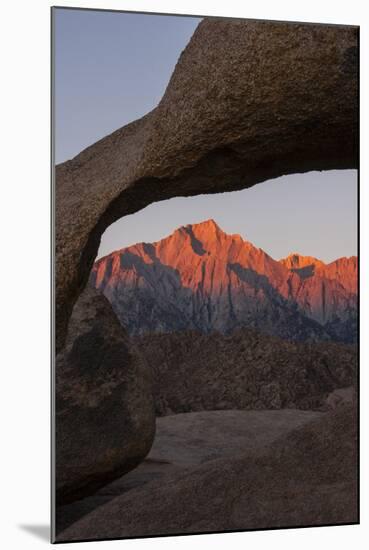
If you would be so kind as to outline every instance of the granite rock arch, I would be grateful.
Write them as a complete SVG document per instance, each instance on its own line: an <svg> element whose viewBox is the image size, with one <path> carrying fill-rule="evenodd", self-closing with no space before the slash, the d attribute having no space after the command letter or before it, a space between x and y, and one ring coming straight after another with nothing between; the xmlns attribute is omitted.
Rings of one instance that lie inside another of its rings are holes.
<svg viewBox="0 0 369 550"><path fill-rule="evenodd" d="M74 304L85 285L97 251L101 234L116 219L139 210L152 202L172 197L229 191L246 188L271 178L287 174L317 170L355 168L358 164L357 132L358 88L357 68L358 27L213 18L206 18L201 22L188 45L180 57L163 98L156 108L144 117L118 130L89 147L74 158L56 167L55 181L56 203L56 349L60 350L64 345L68 321Z"/></svg>

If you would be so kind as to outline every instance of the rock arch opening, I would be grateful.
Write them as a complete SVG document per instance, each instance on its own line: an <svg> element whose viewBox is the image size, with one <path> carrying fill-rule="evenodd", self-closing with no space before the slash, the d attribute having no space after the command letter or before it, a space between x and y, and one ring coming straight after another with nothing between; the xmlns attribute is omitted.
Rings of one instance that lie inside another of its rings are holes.
<svg viewBox="0 0 369 550"><path fill-rule="evenodd" d="M319 373L309 390L301 378L301 403L294 390L286 391L283 367L279 366L280 381L271 373L254 385L255 392L236 392L241 383L231 367L224 380L222 366L235 353L231 365L253 362L254 352L249 357L246 350L260 346L261 363L267 361L263 350L277 346L272 337L300 343L324 342L355 343L357 318L356 196L357 176L355 171L315 172L273 180L244 191L174 199L157 203L132 216L123 218L104 233L103 244L91 273L89 284L105 295L122 325L139 349L143 351L154 373L156 412L159 416L197 410L261 408L280 408L302 406L307 397L318 404L327 388ZM209 360L222 374L218 387L206 385ZM314 363L318 373L321 369L321 360L306 351L308 371ZM287 351L280 354L294 364L292 348ZM261 396L256 389L270 384L270 391ZM296 346L296 355L303 364L300 353L305 344ZM282 189L286 195L282 202L278 192ZM228 387L228 397L222 395L224 387ZM286 375L292 389L291 372ZM183 380L187 380L187 391L183 391ZM226 230L235 226L239 231ZM160 225L155 229L153 219ZM345 238L349 247L344 250ZM253 230L256 238L249 238ZM259 379L257 368L254 374Z"/></svg>

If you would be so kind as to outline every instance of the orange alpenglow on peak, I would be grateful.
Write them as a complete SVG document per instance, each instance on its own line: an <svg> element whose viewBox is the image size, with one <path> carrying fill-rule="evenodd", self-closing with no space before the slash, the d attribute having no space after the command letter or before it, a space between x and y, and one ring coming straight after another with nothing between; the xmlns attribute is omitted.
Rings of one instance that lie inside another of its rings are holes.
<svg viewBox="0 0 369 550"><path fill-rule="evenodd" d="M327 264L317 258L310 256L304 256L297 253L294 253L278 261L292 272L296 273L302 278L310 277L314 275L326 279L335 280L343 286L349 293L357 294L357 256L346 257L342 257Z"/></svg>
<svg viewBox="0 0 369 550"><path fill-rule="evenodd" d="M190 231L196 236L207 238L215 238L221 235L227 235L218 225L213 219L210 219L205 221L193 224L187 224L179 229L188 232Z"/></svg>
<svg viewBox="0 0 369 550"><path fill-rule="evenodd" d="M228 239L232 238L237 240L244 241L241 235L237 234L227 234L212 218L201 222L196 223L183 226L178 230L190 231L197 237L201 240L202 239L211 240L223 238Z"/></svg>
<svg viewBox="0 0 369 550"><path fill-rule="evenodd" d="M200 222L193 224L189 224L185 227L192 227L192 229L201 228L205 230L213 231L213 232L218 230L222 232L224 232L223 231L215 221L214 219L210 218L210 219Z"/></svg>
<svg viewBox="0 0 369 550"><path fill-rule="evenodd" d="M298 253L290 253L287 257L280 260L280 264L281 263L290 269L295 268L301 268L310 265L314 264L315 265L321 265L325 263L320 260L311 256L305 256Z"/></svg>
<svg viewBox="0 0 369 550"><path fill-rule="evenodd" d="M295 253L278 261L240 236L226 234L212 218L200 223L184 225L167 237L154 243L140 243L112 253L96 262L91 274L91 283L102 291L111 302L116 313L132 335L153 331L195 330L228 332L242 326L267 327L270 333L294 338L296 330L299 338L303 337L299 327L305 327L306 321L295 318L300 314L322 326L332 323L333 331L337 318L346 323L345 338L352 340L357 304L357 258L342 258L327 264L313 257ZM306 335L320 329L306 324ZM279 323L278 328L272 323Z"/></svg>

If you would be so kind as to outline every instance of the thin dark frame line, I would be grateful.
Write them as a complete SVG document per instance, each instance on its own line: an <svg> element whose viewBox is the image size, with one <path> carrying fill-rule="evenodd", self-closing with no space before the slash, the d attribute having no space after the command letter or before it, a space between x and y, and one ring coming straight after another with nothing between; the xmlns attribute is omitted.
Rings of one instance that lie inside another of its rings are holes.
<svg viewBox="0 0 369 550"><path fill-rule="evenodd" d="M55 233L56 227L55 204L55 108L55 10L50 9L50 51L51 55L50 74L50 128L51 132L50 147L50 172L51 178L50 182L51 188L51 232L50 237L51 259L50 307L51 313L51 373L50 380L51 390L50 403L51 417L50 421L51 431L50 438L51 442L50 463L51 480L50 481L50 542L55 542L56 534L56 514L55 491L55 480L56 476L55 461L56 454L55 443L55 356L56 353L55 342L56 333L55 330L56 313L55 300L55 275L56 271L55 248Z"/></svg>
<svg viewBox="0 0 369 550"><path fill-rule="evenodd" d="M356 28L360 26L358 25L341 23L329 23L309 21L296 21L268 19L249 18L243 17L219 15L199 14L181 14L166 12L137 11L133 10L122 10L110 8L92 8L69 6L62 6L56 5L51 8L56 10L60 9L80 11L88 11L114 13L122 13L144 15L153 15L179 17L197 18L232 19L238 19L244 21L254 21L272 23L289 23L299 25L303 24L305 25L341 27L350 28Z"/></svg>
<svg viewBox="0 0 369 550"><path fill-rule="evenodd" d="M178 533L176 532L168 534L150 535L145 535L121 537L117 537L98 539L100 538L82 539L77 539L62 541L55 541L55 544L65 544L89 542L99 542L119 540L131 540L150 539L187 536L188 537L193 536L229 534L236 533L261 532L270 531L277 531L281 530L285 531L316 528L320 529L321 528L354 526L359 525L359 522L346 522L341 523L335 523L312 525L283 526L262 528L246 529L239 529L219 531L207 531L187 533Z"/></svg>
<svg viewBox="0 0 369 550"><path fill-rule="evenodd" d="M360 404L361 396L360 377L361 364L360 333L361 315L360 306L360 247L361 243L360 238L360 183L360 134L360 42L361 38L359 26L357 32L357 105L357 117L358 121L357 134L357 216L357 308L358 312L357 317L357 409L356 413L357 431L357 504L358 522L360 525L360 519L361 509L360 504L361 498L360 475L361 462L360 461L360 418Z"/></svg>
<svg viewBox="0 0 369 550"><path fill-rule="evenodd" d="M51 278L50 287L51 309L51 394L50 398L51 414L50 427L51 451L50 455L51 469L50 491L51 495L51 538L50 542L56 544L66 544L78 542L98 542L114 540L132 540L153 538L181 536L212 535L234 533L300 529L328 527L355 526L360 524L360 399L361 394L360 381L360 325L361 321L360 304L360 175L360 25L355 25L299 21L273 20L224 16L183 14L122 10L102 8L87 8L67 6L51 6L50 11L50 106L51 133L50 140L51 205L51 233L50 237L51 255ZM68 541L56 541L55 466L55 310L55 229L55 109L55 14L56 10L71 10L118 13L183 17L195 18L234 19L239 19L243 21L253 21L279 23L284 23L351 28L356 29L358 33L357 42L357 114L358 118L357 141L357 258L358 265L357 278L358 291L357 298L358 313L357 322L357 422L358 435L357 442L357 510L358 520L354 522L312 525L271 527L250 529L239 529L220 531L208 531L188 533L176 533L141 536L116 537L108 538L77 539Z"/></svg>

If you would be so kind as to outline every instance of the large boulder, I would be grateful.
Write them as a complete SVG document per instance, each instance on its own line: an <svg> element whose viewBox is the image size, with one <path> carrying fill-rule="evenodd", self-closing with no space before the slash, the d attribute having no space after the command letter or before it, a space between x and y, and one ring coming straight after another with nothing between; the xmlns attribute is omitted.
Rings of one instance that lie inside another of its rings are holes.
<svg viewBox="0 0 369 550"><path fill-rule="evenodd" d="M63 346L70 314L81 290L85 285L98 249L101 234L116 219L139 210L152 202L172 197L237 190L282 175L312 170L353 168L357 166L357 71L358 27L214 18L202 20L180 58L164 95L157 108L144 117L120 129L91 146L71 160L57 166L56 173L56 332L58 350Z"/></svg>
<svg viewBox="0 0 369 550"><path fill-rule="evenodd" d="M101 486L137 466L150 450L155 432L155 420L150 371L131 343L115 316L107 299L94 289L86 288L74 308L69 327L65 349L57 356L55 372L56 399L55 403L56 413L55 423L56 435L55 463L56 471L56 503L68 502L92 492Z"/></svg>

